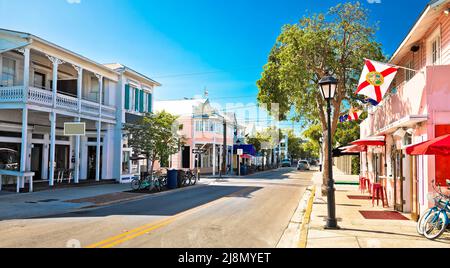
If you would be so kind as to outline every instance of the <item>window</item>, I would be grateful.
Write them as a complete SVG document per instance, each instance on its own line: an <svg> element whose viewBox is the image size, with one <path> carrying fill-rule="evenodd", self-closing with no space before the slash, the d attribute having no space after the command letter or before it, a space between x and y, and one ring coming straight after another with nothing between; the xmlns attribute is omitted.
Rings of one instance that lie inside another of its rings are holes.
<svg viewBox="0 0 450 268"><path fill-rule="evenodd" d="M195 124L195 131L199 132L203 132L203 121L196 121Z"/></svg>
<svg viewBox="0 0 450 268"><path fill-rule="evenodd" d="M432 65L435 65L440 64L440 38L438 35L431 43L431 55Z"/></svg>
<svg viewBox="0 0 450 268"><path fill-rule="evenodd" d="M16 61L5 57L3 57L2 71L1 86L14 86L14 84L16 77Z"/></svg>
<svg viewBox="0 0 450 268"><path fill-rule="evenodd" d="M414 66L413 65L412 61L411 61L406 64L406 68L410 68L408 69L405 69L405 81L407 82L413 78L415 74L414 71L410 70L409 69L413 69Z"/></svg>
<svg viewBox="0 0 450 268"><path fill-rule="evenodd" d="M39 73L40 72L35 72L34 75L34 87L39 88L45 89L45 80L46 82L45 74Z"/></svg>
<svg viewBox="0 0 450 268"><path fill-rule="evenodd" d="M436 29L430 36L427 40L427 65L438 65L442 63L440 61L441 57L441 44L440 27L437 27Z"/></svg>

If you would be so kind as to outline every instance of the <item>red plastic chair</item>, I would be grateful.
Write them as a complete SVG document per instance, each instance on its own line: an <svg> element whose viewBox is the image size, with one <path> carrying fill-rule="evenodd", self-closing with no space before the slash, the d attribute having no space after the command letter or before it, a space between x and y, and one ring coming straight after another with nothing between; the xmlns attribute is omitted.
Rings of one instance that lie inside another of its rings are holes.
<svg viewBox="0 0 450 268"><path fill-rule="evenodd" d="M368 178L362 177L361 176L359 183L359 188L361 192L361 193L365 193L368 189L370 193L370 180Z"/></svg>

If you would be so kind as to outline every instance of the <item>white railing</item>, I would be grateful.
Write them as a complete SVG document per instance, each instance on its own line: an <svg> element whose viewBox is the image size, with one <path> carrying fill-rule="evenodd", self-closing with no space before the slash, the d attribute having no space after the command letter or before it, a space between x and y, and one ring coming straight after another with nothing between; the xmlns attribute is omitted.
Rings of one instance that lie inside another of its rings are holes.
<svg viewBox="0 0 450 268"><path fill-rule="evenodd" d="M113 107L102 105L102 116L109 119L115 119L116 117L116 109Z"/></svg>
<svg viewBox="0 0 450 268"><path fill-rule="evenodd" d="M76 98L61 94L57 94L56 107L60 109L67 110L75 112L78 111L78 99Z"/></svg>
<svg viewBox="0 0 450 268"><path fill-rule="evenodd" d="M16 86L14 87L0 87L0 103L17 102L21 102L23 101L23 97L24 87L22 86Z"/></svg>
<svg viewBox="0 0 450 268"><path fill-rule="evenodd" d="M53 104L53 97L52 92L48 90L31 87L30 87L28 91L28 102L45 106L51 107Z"/></svg>
<svg viewBox="0 0 450 268"><path fill-rule="evenodd" d="M77 113L79 104L81 101L81 114L97 117L100 117L100 104L93 102L76 98L58 93L56 99L56 109ZM51 107L53 106L53 96L52 91L33 87L29 87L28 91L28 95L25 99L27 103L36 104L40 106ZM23 86L15 86L13 87L0 87L0 103L11 103L24 102L25 91ZM110 106L102 105L101 108L102 116L106 119L115 120L116 116L116 109Z"/></svg>
<svg viewBox="0 0 450 268"><path fill-rule="evenodd" d="M92 102L84 100L81 100L81 109L82 113L90 115L99 116L99 104L97 103Z"/></svg>

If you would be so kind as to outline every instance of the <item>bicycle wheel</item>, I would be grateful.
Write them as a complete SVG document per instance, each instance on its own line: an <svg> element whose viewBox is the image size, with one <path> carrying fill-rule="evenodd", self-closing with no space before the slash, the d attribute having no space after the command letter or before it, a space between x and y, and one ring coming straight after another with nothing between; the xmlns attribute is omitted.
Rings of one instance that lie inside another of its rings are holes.
<svg viewBox="0 0 450 268"><path fill-rule="evenodd" d="M433 213L426 219L426 222L424 226L424 233L425 237L431 240L433 240L441 236L445 230L447 226L446 218L444 214L445 212L443 213L439 211L437 211Z"/></svg>
<svg viewBox="0 0 450 268"><path fill-rule="evenodd" d="M431 215L434 210L435 212L435 208L431 208L431 209L426 210L420 217L417 223L416 228L418 234L423 235L424 235L424 226L426 222L426 219Z"/></svg>
<svg viewBox="0 0 450 268"><path fill-rule="evenodd" d="M191 174L192 185L196 185L197 181L197 176L195 174Z"/></svg>
<svg viewBox="0 0 450 268"><path fill-rule="evenodd" d="M132 190L136 191L139 190L140 190L140 180L138 179L133 179L131 183Z"/></svg>
<svg viewBox="0 0 450 268"><path fill-rule="evenodd" d="M151 192L155 187L155 179L153 177L149 177L151 178L148 178L149 182L148 187L147 187L149 192Z"/></svg>

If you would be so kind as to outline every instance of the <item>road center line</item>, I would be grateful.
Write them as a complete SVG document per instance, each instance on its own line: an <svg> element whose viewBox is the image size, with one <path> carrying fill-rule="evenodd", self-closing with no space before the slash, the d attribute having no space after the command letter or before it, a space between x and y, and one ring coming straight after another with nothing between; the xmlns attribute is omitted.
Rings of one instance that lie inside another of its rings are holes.
<svg viewBox="0 0 450 268"><path fill-rule="evenodd" d="M212 206L229 198L238 196L253 188L251 187L246 187L246 188L205 204L191 209L172 216L166 219L160 221L149 223L126 232L106 239L94 244L89 245L85 248L110 248L127 241L132 239L143 235L149 232L165 226L184 216L190 215L196 212L206 208Z"/></svg>

